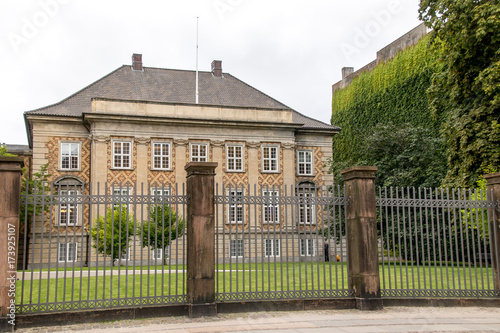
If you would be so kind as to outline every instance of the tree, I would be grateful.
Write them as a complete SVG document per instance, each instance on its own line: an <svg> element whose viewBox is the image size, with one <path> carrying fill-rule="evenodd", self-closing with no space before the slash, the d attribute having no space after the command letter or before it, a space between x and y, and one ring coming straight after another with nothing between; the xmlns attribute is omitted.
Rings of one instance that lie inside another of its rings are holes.
<svg viewBox="0 0 500 333"><path fill-rule="evenodd" d="M500 126L499 122L500 106L500 3L496 0L420 0L419 16L433 31L434 46L444 48L441 61L443 66L434 76L428 92L430 107L435 117L444 119L442 131L447 148L448 172L444 183L451 186L472 187L477 180L483 169L490 165L500 165Z"/></svg>
<svg viewBox="0 0 500 333"><path fill-rule="evenodd" d="M373 131L365 137L364 144L360 149L362 159L350 164L343 162L333 164L337 173L344 167L355 165L372 165L378 167L376 182L377 186L430 187L438 187L446 172L446 165L444 151L444 146L442 140L434 136L432 130L421 126L417 126L407 123L399 125L388 123L374 126ZM336 174L334 179L339 180L340 175Z"/></svg>
<svg viewBox="0 0 500 333"><path fill-rule="evenodd" d="M8 153L5 144L0 144L0 156L9 156L11 157L16 156L16 155Z"/></svg>
<svg viewBox="0 0 500 333"><path fill-rule="evenodd" d="M155 205L152 205L150 209L149 220L142 223L141 230L137 231L140 233L143 247L149 247L153 250L157 250L161 249L163 254L163 263L166 264L167 262L166 250L170 244L170 241L182 236L183 233L184 221L168 204L159 204Z"/></svg>
<svg viewBox="0 0 500 333"><path fill-rule="evenodd" d="M114 260L122 258L127 254L129 249L130 239L134 235L135 227L135 220L132 215L128 213L128 209L127 205L116 205L108 209L105 216L100 216L94 220L95 224L91 229L92 245L100 253L110 256Z"/></svg>

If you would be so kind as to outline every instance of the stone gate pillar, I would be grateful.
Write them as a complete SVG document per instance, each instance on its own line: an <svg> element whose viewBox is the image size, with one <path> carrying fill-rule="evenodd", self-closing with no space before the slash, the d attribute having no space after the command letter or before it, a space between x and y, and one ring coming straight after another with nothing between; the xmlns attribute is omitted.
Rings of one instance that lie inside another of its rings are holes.
<svg viewBox="0 0 500 333"><path fill-rule="evenodd" d="M492 263L494 271L495 283L495 290L500 290L500 206L500 172L483 176L487 183L487 200L492 201L496 201L497 203L496 207L490 208L488 213L489 221L490 243L492 255Z"/></svg>
<svg viewBox="0 0 500 333"><path fill-rule="evenodd" d="M216 315L217 309L215 302L215 221L214 214L215 210L214 191L214 185L215 169L219 163L211 162L191 162L186 165L185 169L187 173L187 193L189 200L187 207L187 289L189 305L189 311L190 317L197 317L211 315Z"/></svg>
<svg viewBox="0 0 500 333"><path fill-rule="evenodd" d="M378 244L376 218L375 177L375 173L378 167L364 166L356 166L340 171L344 178L344 183L346 190L346 195L349 199L350 203L347 207L347 226L348 248L349 272L349 284L355 293L357 308L361 310L375 310L382 309L383 305L380 290L380 282L378 256Z"/></svg>
<svg viewBox="0 0 500 333"><path fill-rule="evenodd" d="M15 321L15 298L17 274L17 256L19 229L20 197L21 179L21 169L24 163L22 157L0 157L0 332L13 331Z"/></svg>

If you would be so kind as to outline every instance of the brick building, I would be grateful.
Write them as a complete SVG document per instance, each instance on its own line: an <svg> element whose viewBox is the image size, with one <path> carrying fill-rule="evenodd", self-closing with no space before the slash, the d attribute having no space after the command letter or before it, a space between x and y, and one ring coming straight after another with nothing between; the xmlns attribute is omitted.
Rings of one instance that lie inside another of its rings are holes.
<svg viewBox="0 0 500 333"><path fill-rule="evenodd" d="M227 73L222 73L222 61L212 61L212 72L199 72L199 103L195 102L196 71L143 67L141 54L134 54L132 66L124 65L60 102L24 114L29 144L32 154L31 168L35 172L46 163L56 190L88 194L97 193L97 183L111 194L138 193L140 187L159 192L163 189L185 182L186 174L184 167L190 161L218 162L215 179L216 183L237 189L252 186L294 186L300 184L319 186L332 184L332 176L327 174L326 162L332 155L331 137L341 129L305 116ZM50 233L67 234L88 225L89 213L85 211L65 212L68 207L64 206L44 220L43 227L36 229L37 235ZM71 253L64 240L52 245L52 253Z"/></svg>

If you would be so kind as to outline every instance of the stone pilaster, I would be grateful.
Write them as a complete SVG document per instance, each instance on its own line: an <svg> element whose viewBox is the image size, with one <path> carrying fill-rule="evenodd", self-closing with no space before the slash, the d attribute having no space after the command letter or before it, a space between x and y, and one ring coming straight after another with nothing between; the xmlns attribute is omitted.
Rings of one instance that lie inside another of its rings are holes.
<svg viewBox="0 0 500 333"><path fill-rule="evenodd" d="M487 182L487 199L490 201L497 202L495 206L489 209L489 222L490 242L492 249L492 255L493 253L492 261L495 279L495 289L500 291L500 206L500 172L498 173L491 174L483 176Z"/></svg>
<svg viewBox="0 0 500 333"><path fill-rule="evenodd" d="M187 194L190 198L187 208L187 286L188 300L190 304L190 317L197 317L216 314L217 310L215 302L215 221L214 182L215 170L218 164L213 162L191 162L184 167L187 173L186 185Z"/></svg>
<svg viewBox="0 0 500 333"><path fill-rule="evenodd" d="M362 166L356 166L340 171L344 178L346 194L350 201L347 207L347 228L350 286L354 291L358 309L363 310L377 310L383 308L380 289L380 282L378 256L378 244L376 218L375 173L378 167Z"/></svg>
<svg viewBox="0 0 500 333"><path fill-rule="evenodd" d="M0 157L0 328L2 332L8 330L10 324L12 332L14 327L12 324L15 317L15 301L17 269L17 253L19 238L19 224L20 202L21 178L21 173L24 163L22 157Z"/></svg>

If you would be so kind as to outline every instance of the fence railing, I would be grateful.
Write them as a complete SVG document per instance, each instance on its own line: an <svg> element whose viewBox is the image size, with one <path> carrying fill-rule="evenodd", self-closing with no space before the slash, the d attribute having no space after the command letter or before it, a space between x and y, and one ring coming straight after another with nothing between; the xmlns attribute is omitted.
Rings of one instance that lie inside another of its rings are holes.
<svg viewBox="0 0 500 333"><path fill-rule="evenodd" d="M358 228L371 228L377 222L379 237L378 246L379 258L380 292L382 297L496 297L500 295L496 270L500 265L498 253L499 236L492 223L498 220L498 201L493 200L492 192L437 189L379 188L376 195L376 211L365 207L353 188L364 188L351 182L350 193L339 187L319 187L308 183L295 186L216 186L214 200L203 205L214 205L215 245L215 298L216 302L354 297L353 278L366 278L359 262L349 262L348 245L348 223L359 223ZM22 222L20 228L16 293L16 312L21 313L36 313L189 303L187 276L187 245L186 232L189 197L182 186L104 186L74 183L36 185L21 197ZM351 232L361 247L364 241L375 244L370 253L375 255L377 242L368 240ZM366 250L353 248L359 252L353 258L365 255Z"/></svg>
<svg viewBox="0 0 500 333"><path fill-rule="evenodd" d="M21 209L26 216L20 228L20 243L18 257L18 280L16 290L17 313L47 312L185 303L186 299L184 218L187 199L183 188L169 186L141 187L123 186L93 186L49 184L40 186L36 186L21 198Z"/></svg>
<svg viewBox="0 0 500 333"><path fill-rule="evenodd" d="M496 214L494 208L498 208L498 201L491 201L492 193L480 190L433 189L417 188L379 188L377 194L378 222L380 253L380 264L381 292L383 297L493 297L499 295L499 290L495 290L495 278L493 266L500 267L499 259L493 254L498 252L498 241L494 232L490 232L489 221L497 218L489 214Z"/></svg>
<svg viewBox="0 0 500 333"><path fill-rule="evenodd" d="M233 186L216 187L216 219L218 228L216 234L216 300L221 301L232 301L345 297L352 295L348 285L348 273L345 206L347 201L341 188L307 186Z"/></svg>

